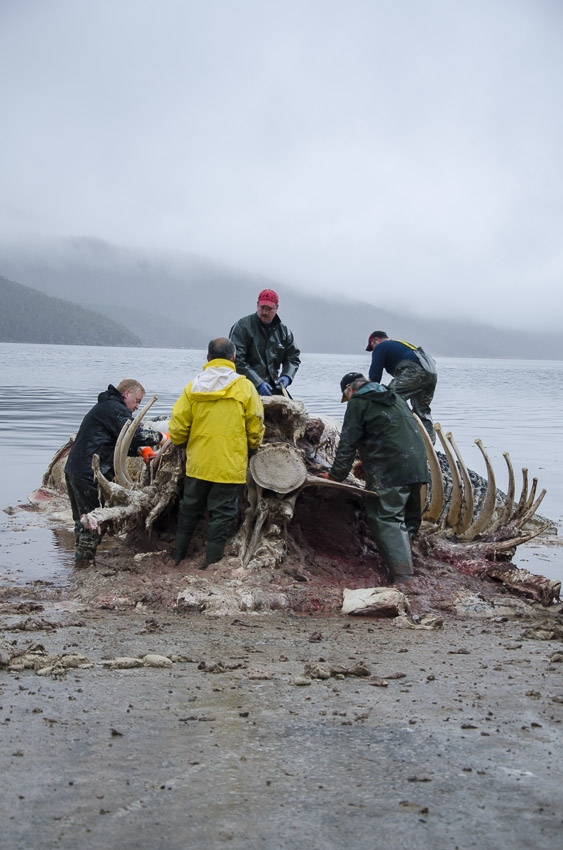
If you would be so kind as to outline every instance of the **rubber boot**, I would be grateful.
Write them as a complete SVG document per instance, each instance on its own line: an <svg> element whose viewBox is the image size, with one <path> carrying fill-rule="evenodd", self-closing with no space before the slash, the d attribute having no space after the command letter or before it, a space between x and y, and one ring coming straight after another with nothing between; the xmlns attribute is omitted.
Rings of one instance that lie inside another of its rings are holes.
<svg viewBox="0 0 563 850"><path fill-rule="evenodd" d="M408 584L414 578L414 574L411 567L410 569L408 565L403 566L405 567L391 567L392 577L392 585L401 584ZM406 570L410 570L407 573Z"/></svg>
<svg viewBox="0 0 563 850"><path fill-rule="evenodd" d="M79 546L75 547L75 565L78 567L84 567L95 564L95 560L96 550L90 548L86 549Z"/></svg>
<svg viewBox="0 0 563 850"><path fill-rule="evenodd" d="M178 530L176 536L175 545L175 549L172 556L175 564L179 564L186 556L188 548L192 538L193 534L192 532L188 533Z"/></svg>
<svg viewBox="0 0 563 850"><path fill-rule="evenodd" d="M208 566L221 560L224 553L225 543L221 543L210 541L208 540L206 552L205 563L202 569L206 569Z"/></svg>

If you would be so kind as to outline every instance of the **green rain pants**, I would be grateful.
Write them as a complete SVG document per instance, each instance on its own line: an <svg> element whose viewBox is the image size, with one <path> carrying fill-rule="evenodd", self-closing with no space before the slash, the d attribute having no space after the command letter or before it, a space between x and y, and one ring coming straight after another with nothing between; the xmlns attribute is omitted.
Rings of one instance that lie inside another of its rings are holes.
<svg viewBox="0 0 563 850"><path fill-rule="evenodd" d="M420 418L433 443L437 442L431 414L431 406L437 383L437 376L426 371L419 363L409 360L405 360L400 362L395 369L395 376L389 387L393 389L406 400L410 400L413 412Z"/></svg>
<svg viewBox="0 0 563 850"><path fill-rule="evenodd" d="M379 488L376 496L365 496L365 503L367 520L380 553L394 578L413 575L411 544L421 524L421 484L410 484L397 487Z"/></svg>
<svg viewBox="0 0 563 850"><path fill-rule="evenodd" d="M98 487L93 481L76 477L65 473L66 486L71 506L74 523L75 541L75 560L80 561L94 560L97 547L103 536L84 528L79 518L100 506Z"/></svg>
<svg viewBox="0 0 563 850"><path fill-rule="evenodd" d="M207 510L209 517L207 535L207 546L206 565L220 560L234 520L237 514L240 484L212 482L186 476L184 482L184 491L179 507L177 526L175 558L177 562L185 557L190 542L196 527Z"/></svg>

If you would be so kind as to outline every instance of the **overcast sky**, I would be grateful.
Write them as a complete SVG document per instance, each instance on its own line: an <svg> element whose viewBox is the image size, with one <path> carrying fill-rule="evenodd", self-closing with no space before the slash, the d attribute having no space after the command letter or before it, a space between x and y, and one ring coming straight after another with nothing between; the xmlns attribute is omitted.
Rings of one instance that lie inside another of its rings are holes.
<svg viewBox="0 0 563 850"><path fill-rule="evenodd" d="M54 236L94 236L122 245L196 253L312 291L334 291L366 299L382 307L475 318L503 325L563 329L563 2L558 0L155 0L0 0L0 232L7 242Z"/></svg>

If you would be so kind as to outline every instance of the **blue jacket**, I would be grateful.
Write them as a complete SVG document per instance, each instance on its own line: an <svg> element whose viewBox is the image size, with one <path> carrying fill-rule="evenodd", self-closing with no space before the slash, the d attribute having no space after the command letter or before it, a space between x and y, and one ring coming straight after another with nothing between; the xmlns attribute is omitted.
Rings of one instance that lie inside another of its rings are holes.
<svg viewBox="0 0 563 850"><path fill-rule="evenodd" d="M399 361L410 360L419 363L415 350L408 345L400 341L388 339L381 342L375 346L372 352L372 359L369 372L369 381L380 383L384 368L393 377Z"/></svg>

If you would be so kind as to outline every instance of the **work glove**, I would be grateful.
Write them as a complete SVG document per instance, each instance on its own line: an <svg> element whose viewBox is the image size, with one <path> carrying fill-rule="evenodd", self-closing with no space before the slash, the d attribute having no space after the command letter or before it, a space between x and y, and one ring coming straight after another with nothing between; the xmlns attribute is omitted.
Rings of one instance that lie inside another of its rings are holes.
<svg viewBox="0 0 563 850"><path fill-rule="evenodd" d="M258 394L265 396L272 396L272 388L268 382L264 381L257 388Z"/></svg>
<svg viewBox="0 0 563 850"><path fill-rule="evenodd" d="M291 382L289 377L284 375L280 377L280 378L276 380L276 386L280 388L281 389L287 389L287 388Z"/></svg>
<svg viewBox="0 0 563 850"><path fill-rule="evenodd" d="M144 462L148 464L151 459L155 457L155 453L153 449L147 446L148 447L143 447L139 449L139 455L143 458Z"/></svg>
<svg viewBox="0 0 563 850"><path fill-rule="evenodd" d="M316 477L318 477L327 480L334 480L329 474L328 472L323 472L319 473L316 473Z"/></svg>

